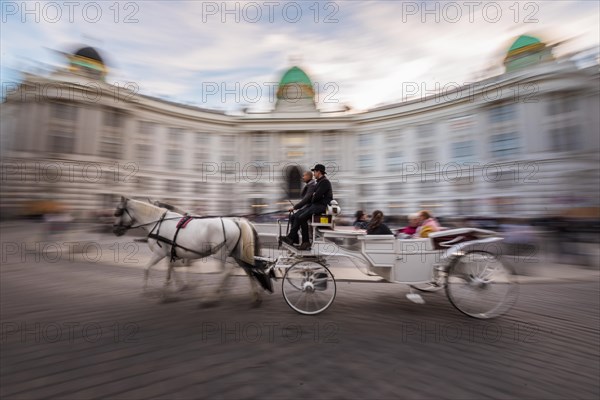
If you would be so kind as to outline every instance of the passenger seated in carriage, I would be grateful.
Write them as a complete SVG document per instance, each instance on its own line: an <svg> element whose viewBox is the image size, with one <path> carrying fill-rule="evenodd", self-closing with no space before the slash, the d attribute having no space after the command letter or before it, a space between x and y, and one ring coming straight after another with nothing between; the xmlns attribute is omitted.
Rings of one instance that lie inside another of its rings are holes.
<svg viewBox="0 0 600 400"><path fill-rule="evenodd" d="M419 214L417 213L413 213L408 215L408 220L409 224L405 227L397 230L396 234L399 235L406 235L411 236L415 234L419 225Z"/></svg>
<svg viewBox="0 0 600 400"><path fill-rule="evenodd" d="M333 194L331 182L326 177L326 170L324 165L320 164L316 164L312 170L317 181L315 191L312 196L310 206L299 212L295 218L288 235L280 238L284 242L291 245L298 241L298 230L300 227L302 234L302 242L298 249L303 250L309 250L311 247L308 234L308 222L314 214L321 214L325 212L328 206L333 199Z"/></svg>
<svg viewBox="0 0 600 400"><path fill-rule="evenodd" d="M367 217L363 210L358 210L355 214L355 221L352 226L356 229L362 230L367 229L368 222Z"/></svg>
<svg viewBox="0 0 600 400"><path fill-rule="evenodd" d="M383 223L384 217L383 212L379 210L375 210L372 215L372 219L370 221L367 226L367 235L393 235L392 231Z"/></svg>
<svg viewBox="0 0 600 400"><path fill-rule="evenodd" d="M419 225L416 232L412 237L419 238L428 238L430 233L438 232L442 229L439 224L427 210L423 210L418 213Z"/></svg>

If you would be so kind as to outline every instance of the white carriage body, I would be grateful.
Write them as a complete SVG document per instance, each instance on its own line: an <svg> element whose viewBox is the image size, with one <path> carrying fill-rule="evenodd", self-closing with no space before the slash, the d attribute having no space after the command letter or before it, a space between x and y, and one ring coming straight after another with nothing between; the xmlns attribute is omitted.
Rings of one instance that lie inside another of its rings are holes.
<svg viewBox="0 0 600 400"><path fill-rule="evenodd" d="M315 241L311 254L328 257L345 257L356 260L365 259L365 266L370 274L377 275L390 282L412 284L431 282L434 278L436 267L444 268L454 254L460 253L466 245L493 252L497 249L495 243L502 240L495 232L473 228L462 228L442 231L431 234L429 238L397 238L392 235L367 235L363 232L346 230L326 230L320 231L324 241ZM346 241L347 245L340 243L340 239Z"/></svg>

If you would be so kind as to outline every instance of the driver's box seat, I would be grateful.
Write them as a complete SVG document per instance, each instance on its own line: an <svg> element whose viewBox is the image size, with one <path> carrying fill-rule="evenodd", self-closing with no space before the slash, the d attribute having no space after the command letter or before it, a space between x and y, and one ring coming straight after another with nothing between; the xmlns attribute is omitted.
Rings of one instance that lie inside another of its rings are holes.
<svg viewBox="0 0 600 400"><path fill-rule="evenodd" d="M334 224L334 220L333 215L328 214L324 213L325 214L315 214L312 216L311 225L315 226L326 227L331 227L333 230Z"/></svg>
<svg viewBox="0 0 600 400"><path fill-rule="evenodd" d="M311 241L313 241L316 236L316 232L317 228L321 228L334 230L335 226L335 218L341 213L341 209L338 204L336 200L332 200L329 204L325 213L321 214L313 214L310 224L312 227L311 237L312 235Z"/></svg>

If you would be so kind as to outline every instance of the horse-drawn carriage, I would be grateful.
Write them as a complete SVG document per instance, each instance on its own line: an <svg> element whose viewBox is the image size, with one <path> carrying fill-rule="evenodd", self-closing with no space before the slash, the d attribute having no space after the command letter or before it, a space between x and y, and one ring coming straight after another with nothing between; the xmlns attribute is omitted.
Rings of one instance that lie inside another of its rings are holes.
<svg viewBox="0 0 600 400"><path fill-rule="evenodd" d="M212 256L220 260L225 273L221 284L215 292L215 300L234 269L225 267L225 259L232 257L250 277L255 301L260 301L259 283L264 289L273 291L272 278L281 279L284 299L293 310L308 315L321 313L333 303L336 293L335 278L329 267L331 260L342 258L349 260L365 274L378 276L389 282L408 284L412 290L406 297L415 302L422 302L422 298L415 291L435 291L445 289L448 299L460 311L474 318L492 318L506 312L516 298L517 289L513 270L501 261L499 243L502 239L495 232L472 228L453 229L435 233L424 239L404 239L388 235L367 235L364 231L346 230L336 227L335 220L340 211L336 203L329 206L325 214L313 216L311 223L313 240L311 250L301 251L281 241L279 245L286 253L275 258L261 257L258 242L258 234L250 222L243 218L186 216L148 203L122 198L115 213L114 233L122 236L127 230L141 227L148 232L148 242L153 254L147 266L146 281L151 268L164 258L171 257L164 288L170 285L176 259L194 259ZM279 238L282 233L282 225L279 219Z"/></svg>
<svg viewBox="0 0 600 400"><path fill-rule="evenodd" d="M343 258L349 260L366 275L382 277L385 281L410 285L411 291L406 297L415 302L424 302L416 291L429 292L445 289L450 303L467 315L478 318L491 318L506 312L516 299L517 289L513 270L501 261L499 243L502 239L495 232L473 228L445 230L431 234L429 238L402 238L391 235L368 235L363 231L336 228L335 220L340 208L330 207L325 214L314 216L311 223L313 240L311 251L301 251L279 240L279 245L288 254L274 258L255 257L276 272L275 276L282 278L282 290L285 301L294 310L302 314L318 314L327 309L334 301L337 289L335 279L329 267L330 260ZM280 238L282 231L282 221L278 221Z"/></svg>

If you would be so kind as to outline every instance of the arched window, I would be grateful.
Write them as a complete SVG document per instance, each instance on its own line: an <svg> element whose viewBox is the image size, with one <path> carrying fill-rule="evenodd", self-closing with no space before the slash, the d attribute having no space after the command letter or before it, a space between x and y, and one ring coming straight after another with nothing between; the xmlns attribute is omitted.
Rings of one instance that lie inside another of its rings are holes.
<svg viewBox="0 0 600 400"><path fill-rule="evenodd" d="M302 174L300 170L297 166L289 166L286 173L287 179L286 193L289 199L296 199L300 198L302 187Z"/></svg>

